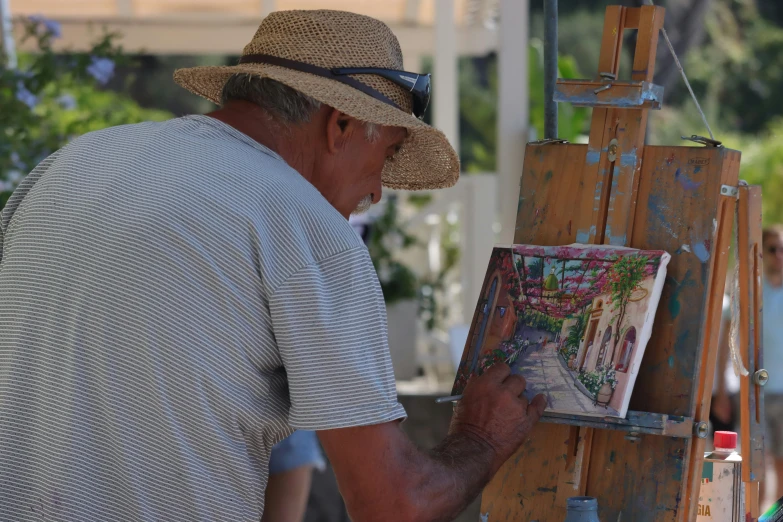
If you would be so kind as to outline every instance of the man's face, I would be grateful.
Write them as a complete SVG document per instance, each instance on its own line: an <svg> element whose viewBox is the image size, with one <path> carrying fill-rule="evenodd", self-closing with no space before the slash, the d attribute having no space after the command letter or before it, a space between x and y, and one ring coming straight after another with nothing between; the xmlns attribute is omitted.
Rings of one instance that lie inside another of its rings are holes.
<svg viewBox="0 0 783 522"><path fill-rule="evenodd" d="M769 236L765 242L764 247L763 261L765 270L774 273L779 273L783 272L783 237L779 234L774 234Z"/></svg>
<svg viewBox="0 0 783 522"><path fill-rule="evenodd" d="M335 208L347 218L350 214L364 212L373 204L380 201L382 193L381 175L387 161L392 161L407 136L407 130L399 127L376 127L377 131L373 137L368 137L367 124L338 113L339 116L329 118L327 133L327 153L317 167L314 183Z"/></svg>

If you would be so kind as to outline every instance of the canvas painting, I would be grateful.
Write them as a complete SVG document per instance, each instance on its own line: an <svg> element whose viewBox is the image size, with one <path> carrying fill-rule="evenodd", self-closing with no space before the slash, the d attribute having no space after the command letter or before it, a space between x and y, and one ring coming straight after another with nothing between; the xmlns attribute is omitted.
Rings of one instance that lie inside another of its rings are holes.
<svg viewBox="0 0 783 522"><path fill-rule="evenodd" d="M542 392L547 397L547 411L588 415L625 417L634 384L653 325L670 255L663 251L642 250L604 245L574 245L558 247L543 247L523 245L498 246L493 249L486 275L453 388L453 395L461 394L471 374L480 374L494 363L507 362L514 372L526 377L528 397Z"/></svg>

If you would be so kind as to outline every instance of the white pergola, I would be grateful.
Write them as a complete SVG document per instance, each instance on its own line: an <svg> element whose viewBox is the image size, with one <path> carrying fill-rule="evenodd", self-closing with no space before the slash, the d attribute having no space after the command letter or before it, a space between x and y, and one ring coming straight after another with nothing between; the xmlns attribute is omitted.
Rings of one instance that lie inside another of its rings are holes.
<svg viewBox="0 0 783 522"><path fill-rule="evenodd" d="M387 23L399 39L407 70L419 70L424 56L433 57L433 122L457 148L459 140L457 57L478 56L497 50L499 57L498 128L497 173L493 198L490 190L489 203L477 203L466 217L473 242L466 245L461 258L464 291L463 302L470 311L475 304L484 276L489 247L495 241L509 244L512 240L525 144L528 140L528 0L0 0L0 28L14 26L13 33L18 37L21 30L20 17L41 15L61 23L62 37L54 41L57 49L84 50L104 29L121 34L120 42L126 51L154 54L238 54L252 37L263 17L273 10L304 9L338 9L369 15ZM473 195L490 187L478 187L473 183L462 188ZM501 226L500 234L493 233L493 221ZM4 33L7 53L9 48L8 29Z"/></svg>
<svg viewBox="0 0 783 522"><path fill-rule="evenodd" d="M239 54L254 33L261 19L271 11L294 9L333 9L357 12L378 18L390 26L401 43L406 69L420 69L422 56L433 56L433 120L455 146L459 141L458 122L457 57L484 55L496 49L499 53L498 148L498 200L503 241L510 241L513 236L508 225L514 221L523 150L528 134L527 72L528 0L0 0L0 14L14 21L16 35L20 32L19 16L41 15L58 21L62 27L62 38L56 41L56 48L84 49L103 29L122 34L121 42L126 51L156 54Z"/></svg>

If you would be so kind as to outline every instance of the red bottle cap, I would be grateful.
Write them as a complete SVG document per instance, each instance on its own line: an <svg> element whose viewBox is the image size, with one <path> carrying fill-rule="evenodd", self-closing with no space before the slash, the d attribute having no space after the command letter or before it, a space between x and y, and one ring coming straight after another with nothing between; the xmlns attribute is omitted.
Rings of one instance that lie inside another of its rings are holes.
<svg viewBox="0 0 783 522"><path fill-rule="evenodd" d="M725 431L716 431L714 434L714 448L736 449L737 443L737 433L733 432Z"/></svg>

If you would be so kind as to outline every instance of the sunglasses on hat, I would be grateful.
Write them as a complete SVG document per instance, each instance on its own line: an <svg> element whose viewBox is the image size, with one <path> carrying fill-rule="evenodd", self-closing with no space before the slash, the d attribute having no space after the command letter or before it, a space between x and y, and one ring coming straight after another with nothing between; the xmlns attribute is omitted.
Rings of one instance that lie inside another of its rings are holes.
<svg viewBox="0 0 783 522"><path fill-rule="evenodd" d="M429 104L431 95L431 75L415 73L391 69L368 67L342 67L329 69L302 62L261 54L244 55L240 59L240 63L266 63L313 74L335 80L350 86L378 100L402 110L397 104L383 94L371 87L351 77L350 75L373 74L384 78L402 87L411 93L413 99L412 110L414 116L421 120Z"/></svg>
<svg viewBox="0 0 783 522"><path fill-rule="evenodd" d="M431 74L421 74L390 69L378 68L366 68L337 68L331 69L332 73L339 76L345 75L362 74L372 74L380 76L406 89L412 94L413 100L413 114L418 118L422 118L429 104L431 93Z"/></svg>

